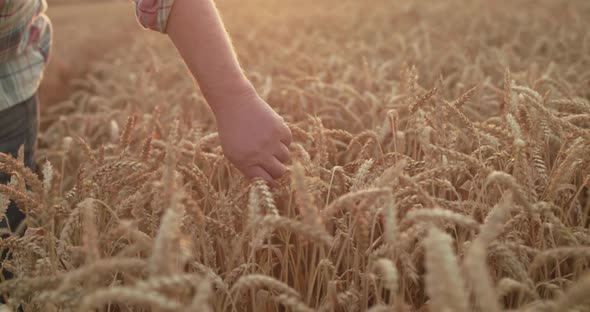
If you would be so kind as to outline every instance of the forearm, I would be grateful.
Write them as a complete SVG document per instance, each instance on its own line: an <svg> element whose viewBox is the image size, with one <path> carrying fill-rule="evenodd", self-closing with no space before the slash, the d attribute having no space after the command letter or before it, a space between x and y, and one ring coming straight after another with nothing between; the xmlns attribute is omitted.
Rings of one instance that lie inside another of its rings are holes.
<svg viewBox="0 0 590 312"><path fill-rule="evenodd" d="M212 0L176 0L168 22L167 32L195 78L198 82L202 92L213 111L217 112L224 109L223 105L230 105L225 103L231 103L227 98L236 97L255 92L252 86L243 73L241 69L219 15Z"/></svg>

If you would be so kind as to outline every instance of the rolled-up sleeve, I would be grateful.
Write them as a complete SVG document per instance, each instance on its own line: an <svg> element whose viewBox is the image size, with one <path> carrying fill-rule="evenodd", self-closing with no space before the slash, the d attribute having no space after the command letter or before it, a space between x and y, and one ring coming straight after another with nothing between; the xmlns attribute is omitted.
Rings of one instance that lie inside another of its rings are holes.
<svg viewBox="0 0 590 312"><path fill-rule="evenodd" d="M143 27L165 33L170 13L175 1L176 0L134 0L136 7L136 13L139 22Z"/></svg>

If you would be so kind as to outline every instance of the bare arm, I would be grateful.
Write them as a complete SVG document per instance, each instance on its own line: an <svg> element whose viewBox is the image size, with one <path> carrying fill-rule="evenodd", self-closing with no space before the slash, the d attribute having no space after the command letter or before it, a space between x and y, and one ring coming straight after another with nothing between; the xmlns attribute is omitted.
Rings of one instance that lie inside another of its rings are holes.
<svg viewBox="0 0 590 312"><path fill-rule="evenodd" d="M227 95L238 95L256 92L243 74L224 27L212 0L176 0L170 15L167 30L168 34L181 54L190 70L197 80L204 95L214 111L218 110L220 105L229 104L219 99Z"/></svg>
<svg viewBox="0 0 590 312"><path fill-rule="evenodd" d="M260 177L270 182L284 174L286 170L284 163L288 162L289 154L288 147L291 141L291 133L281 117L275 113L265 101L260 98L242 71L216 8L212 0L176 0L169 17L167 32L183 58L199 85L216 118L221 142L225 156L241 171L248 177Z"/></svg>

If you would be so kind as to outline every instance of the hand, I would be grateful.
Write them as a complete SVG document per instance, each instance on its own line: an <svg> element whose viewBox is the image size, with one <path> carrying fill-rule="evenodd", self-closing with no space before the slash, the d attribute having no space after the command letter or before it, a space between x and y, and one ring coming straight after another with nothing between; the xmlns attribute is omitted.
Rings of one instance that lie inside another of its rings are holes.
<svg viewBox="0 0 590 312"><path fill-rule="evenodd" d="M220 141L225 157L248 178L261 178L274 185L274 180L280 178L287 171L285 164L289 162L290 157L288 148L292 140L292 134L282 118L261 98L254 91L231 99L225 99L226 103L217 103L215 113Z"/></svg>

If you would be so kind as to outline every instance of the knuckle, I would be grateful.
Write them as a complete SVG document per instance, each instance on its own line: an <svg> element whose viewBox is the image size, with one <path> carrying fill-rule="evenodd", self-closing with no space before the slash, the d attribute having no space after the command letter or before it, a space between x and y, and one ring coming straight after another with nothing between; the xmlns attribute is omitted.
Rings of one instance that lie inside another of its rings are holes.
<svg viewBox="0 0 590 312"><path fill-rule="evenodd" d="M278 126L276 126L272 128L272 131L273 137L280 136L283 132L282 127Z"/></svg>
<svg viewBox="0 0 590 312"><path fill-rule="evenodd" d="M283 138L288 141L286 142L291 142L292 140L292 134L291 130L287 127L285 127L283 133Z"/></svg>

